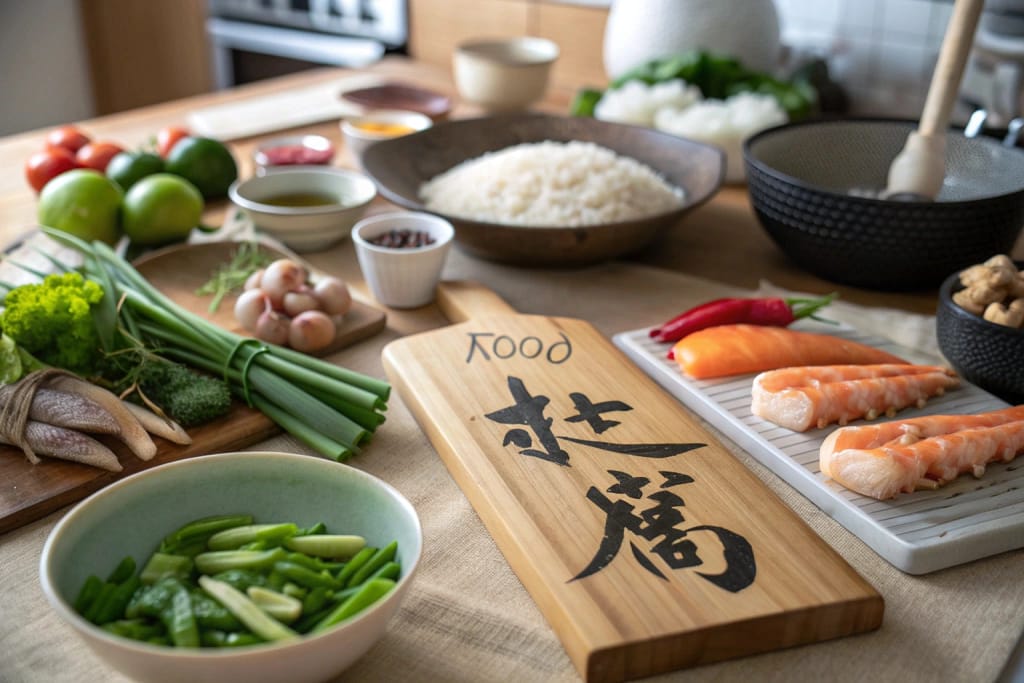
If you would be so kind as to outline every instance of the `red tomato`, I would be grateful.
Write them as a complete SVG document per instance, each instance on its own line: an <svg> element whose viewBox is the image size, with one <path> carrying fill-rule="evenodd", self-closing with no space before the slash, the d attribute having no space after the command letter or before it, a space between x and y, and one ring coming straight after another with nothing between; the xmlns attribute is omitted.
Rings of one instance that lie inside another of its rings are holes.
<svg viewBox="0 0 1024 683"><path fill-rule="evenodd" d="M186 129L175 126L169 126L160 130L157 134L157 147L159 155L166 158L177 142L183 138L190 136L190 132Z"/></svg>
<svg viewBox="0 0 1024 683"><path fill-rule="evenodd" d="M125 150L122 147L116 144L109 142L91 142L80 149L77 153L77 159L80 165L103 172L113 157Z"/></svg>
<svg viewBox="0 0 1024 683"><path fill-rule="evenodd" d="M80 167L74 154L62 147L54 147L35 153L29 157L24 168L27 181L36 192L40 192L48 181L64 172Z"/></svg>
<svg viewBox="0 0 1024 683"><path fill-rule="evenodd" d="M90 138L77 128L71 125L65 125L50 132L46 139L46 146L48 149L57 148L63 148L69 151L73 154L77 153L80 149L90 142Z"/></svg>

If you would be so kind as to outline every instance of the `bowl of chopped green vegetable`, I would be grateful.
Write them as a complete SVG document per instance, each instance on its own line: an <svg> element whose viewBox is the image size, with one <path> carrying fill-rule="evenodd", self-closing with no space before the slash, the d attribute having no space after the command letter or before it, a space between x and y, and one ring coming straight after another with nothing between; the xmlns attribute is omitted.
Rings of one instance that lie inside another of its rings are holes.
<svg viewBox="0 0 1024 683"><path fill-rule="evenodd" d="M208 682L243 680L252 683L321 681L330 679L363 655L381 638L409 587L421 555L422 533L416 511L392 486L356 468L311 456L268 452L210 454L153 468L114 483L79 504L56 525L44 545L40 567L42 589L53 608L108 665L137 680Z"/></svg>

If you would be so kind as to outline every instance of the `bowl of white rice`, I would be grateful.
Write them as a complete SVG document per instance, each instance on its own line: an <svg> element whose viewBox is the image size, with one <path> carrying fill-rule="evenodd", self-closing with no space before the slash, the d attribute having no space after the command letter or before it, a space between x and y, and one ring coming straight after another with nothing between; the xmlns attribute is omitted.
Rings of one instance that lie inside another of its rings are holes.
<svg viewBox="0 0 1024 683"><path fill-rule="evenodd" d="M363 169L376 182L382 195L402 207L441 215L456 226L455 245L474 256L494 261L531 266L585 265L614 258L646 248L661 231L679 223L687 212L710 198L723 183L724 154L715 147L646 128L590 119L531 114L508 115L445 122L423 132L375 144L363 157Z"/></svg>

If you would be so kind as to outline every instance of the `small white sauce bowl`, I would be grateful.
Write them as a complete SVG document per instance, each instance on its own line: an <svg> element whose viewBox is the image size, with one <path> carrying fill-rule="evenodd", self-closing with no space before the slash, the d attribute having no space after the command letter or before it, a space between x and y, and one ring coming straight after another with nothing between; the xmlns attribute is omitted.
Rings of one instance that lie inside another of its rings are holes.
<svg viewBox="0 0 1024 683"><path fill-rule="evenodd" d="M359 116L352 116L342 120L340 126L345 145L357 163L361 163L361 158L365 149L376 142L428 129L434 124L429 116L418 112L403 110L375 110ZM363 128L364 124L388 124L405 126L411 129L408 133L399 133L377 132Z"/></svg>
<svg viewBox="0 0 1024 683"><path fill-rule="evenodd" d="M229 188L229 196L236 205L247 213L257 228L278 239L295 251L306 252L323 249L345 238L354 224L363 214L377 194L375 183L364 175L354 171L328 166L304 166L300 167L273 167L263 175L236 182ZM276 206L265 202L273 197L292 193L314 193L331 195L340 198L338 203L309 206Z"/></svg>
<svg viewBox="0 0 1024 683"><path fill-rule="evenodd" d="M432 302L454 234L454 228L450 222L432 214L417 212L394 212L374 215L360 221L352 228L352 237L363 276L377 301L392 308L413 308L423 306ZM393 230L424 231L433 241L430 245L416 247L388 247L374 244L373 240Z"/></svg>

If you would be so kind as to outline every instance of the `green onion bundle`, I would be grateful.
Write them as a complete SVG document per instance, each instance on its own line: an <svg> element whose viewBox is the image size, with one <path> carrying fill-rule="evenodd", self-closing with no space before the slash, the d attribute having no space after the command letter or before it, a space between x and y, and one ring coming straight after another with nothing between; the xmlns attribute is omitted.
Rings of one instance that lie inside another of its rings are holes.
<svg viewBox="0 0 1024 683"><path fill-rule="evenodd" d="M43 228L48 236L83 253L83 275L99 283L107 293L95 314L101 342L108 353L117 350L118 328L155 350L159 354L225 378L233 393L274 421L277 425L319 453L339 461L354 455L383 421L391 386L385 382L283 347L234 334L179 306L150 284L134 267L102 242L87 243L69 234Z"/></svg>

